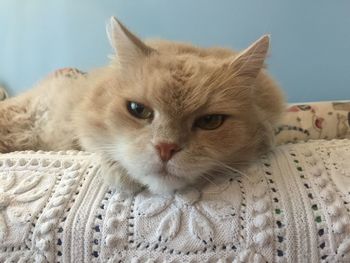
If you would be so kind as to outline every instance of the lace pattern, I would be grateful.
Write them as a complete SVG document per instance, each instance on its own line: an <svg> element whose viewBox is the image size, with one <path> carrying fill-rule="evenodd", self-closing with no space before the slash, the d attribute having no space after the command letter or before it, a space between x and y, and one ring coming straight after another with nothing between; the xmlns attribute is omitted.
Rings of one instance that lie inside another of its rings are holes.
<svg viewBox="0 0 350 263"><path fill-rule="evenodd" d="M97 155L77 151L59 152L25 152L0 155L0 262L306 262L350 262L350 167L350 140L320 141L285 145L279 147L244 172L248 176L229 175L215 179L215 184L209 184L202 189L190 188L178 192L173 196L149 194L146 190L133 196L110 189L102 183Z"/></svg>

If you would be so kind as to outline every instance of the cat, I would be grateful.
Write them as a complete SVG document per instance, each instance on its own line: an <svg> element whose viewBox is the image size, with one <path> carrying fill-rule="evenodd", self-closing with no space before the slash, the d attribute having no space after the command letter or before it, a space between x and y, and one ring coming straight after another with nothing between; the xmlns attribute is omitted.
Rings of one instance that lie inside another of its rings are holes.
<svg viewBox="0 0 350 263"><path fill-rule="evenodd" d="M160 40L142 41L113 16L108 28L108 35L115 53L110 65L73 80L69 78L60 78L39 83L36 87L16 97L0 102L0 153L22 150L57 150L80 149L97 153L101 156L103 177L110 183L125 191L136 191L142 187L147 187L152 193L171 193L186 186L202 182L217 173L232 171L251 161L271 147L273 140L273 128L284 109L284 102L281 90L264 69L264 62L268 52L270 39L268 35L263 36L246 49L240 52L222 48L200 48L189 44Z"/></svg>

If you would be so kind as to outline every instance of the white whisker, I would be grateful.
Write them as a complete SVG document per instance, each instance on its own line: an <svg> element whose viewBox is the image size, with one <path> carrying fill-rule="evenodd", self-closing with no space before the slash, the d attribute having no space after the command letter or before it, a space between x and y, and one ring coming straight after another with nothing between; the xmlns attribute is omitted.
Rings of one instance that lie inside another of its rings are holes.
<svg viewBox="0 0 350 263"><path fill-rule="evenodd" d="M219 187L219 185L217 184L212 180L207 177L207 176L209 175L205 174L201 174L200 177L204 179L210 183L217 187ZM205 175L206 175L207 175L206 177Z"/></svg>

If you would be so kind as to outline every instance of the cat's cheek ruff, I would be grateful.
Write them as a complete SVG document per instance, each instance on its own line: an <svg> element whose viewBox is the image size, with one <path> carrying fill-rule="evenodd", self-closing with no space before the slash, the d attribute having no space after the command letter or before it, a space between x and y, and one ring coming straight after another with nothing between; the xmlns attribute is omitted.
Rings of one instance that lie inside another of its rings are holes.
<svg viewBox="0 0 350 263"><path fill-rule="evenodd" d="M181 178L169 175L165 176L152 172L156 170L155 165L144 168L141 164L136 167L131 168L132 165L125 165L130 167L127 168L129 176L135 180L143 185L147 186L151 192L159 194L164 193L171 193L178 189L184 188L187 184L187 180L185 178Z"/></svg>
<svg viewBox="0 0 350 263"><path fill-rule="evenodd" d="M152 173L156 169L150 168L148 174L145 170L143 175L139 172L136 177L136 174L132 174L134 179L146 186L147 186L150 191L154 193L161 194L173 193L174 191L182 189L189 185L195 184L201 177L199 171L193 172L180 172L176 169L169 169L169 175L163 175L156 173ZM175 176L170 174L177 174Z"/></svg>
<svg viewBox="0 0 350 263"><path fill-rule="evenodd" d="M126 143L121 143L116 146L116 150L114 154L113 159L117 160L126 170L129 176L134 180L144 185L151 183L151 179L156 180L150 173L150 171L156 171L158 166L161 166L151 157L156 155L155 151L153 154L151 149L144 149L142 153L138 153L138 154L130 152L130 148Z"/></svg>
<svg viewBox="0 0 350 263"><path fill-rule="evenodd" d="M154 148L145 149L143 154L133 154L129 152L129 148L127 144L122 143L115 146L116 150L113 159L119 162L122 167L126 170L129 177L144 186L147 186L151 192L159 194L173 193L175 191L183 188L193 181L193 176L188 177L185 173L180 177L176 176L166 175L165 176L158 174L159 167L162 165L161 161L157 159L157 153L152 149ZM172 169L172 173L176 174L176 169ZM198 176L194 177L197 178Z"/></svg>

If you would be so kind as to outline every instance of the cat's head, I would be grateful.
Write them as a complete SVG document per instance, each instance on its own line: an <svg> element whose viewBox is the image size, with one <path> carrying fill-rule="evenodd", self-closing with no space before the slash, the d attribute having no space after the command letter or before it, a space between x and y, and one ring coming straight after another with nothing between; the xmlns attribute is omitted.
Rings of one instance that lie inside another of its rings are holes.
<svg viewBox="0 0 350 263"><path fill-rule="evenodd" d="M107 69L85 103L83 142L86 149L99 152L122 165L133 179L148 187L152 192L169 192L181 188L198 180L207 180L211 174L225 170L248 161L255 157L266 137L266 130L254 103L254 85L258 74L263 65L269 47L269 36L264 36L242 52L237 54L231 53L226 57L204 49L200 52L194 47L166 43L156 48L147 45L125 28L120 22L113 18L109 32L110 41L116 52L116 56L112 66Z"/></svg>

